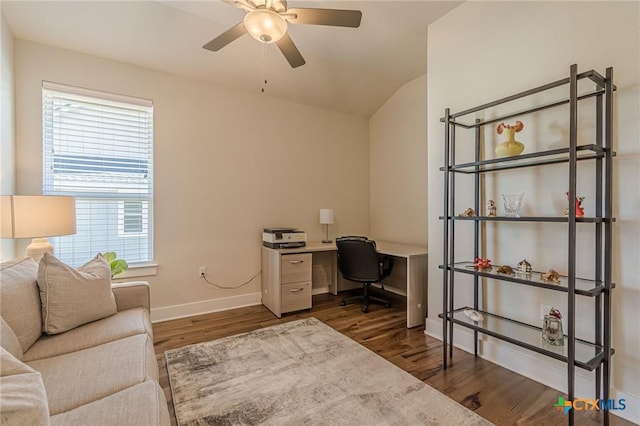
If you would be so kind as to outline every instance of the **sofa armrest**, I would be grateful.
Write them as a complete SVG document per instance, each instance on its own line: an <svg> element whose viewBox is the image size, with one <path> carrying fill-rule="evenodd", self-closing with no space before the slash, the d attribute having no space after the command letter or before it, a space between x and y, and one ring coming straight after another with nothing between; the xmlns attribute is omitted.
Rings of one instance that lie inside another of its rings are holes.
<svg viewBox="0 0 640 426"><path fill-rule="evenodd" d="M133 281L129 282L112 283L112 289L115 299L118 311L141 307L147 309L145 310L150 311L150 288L148 282L142 281Z"/></svg>

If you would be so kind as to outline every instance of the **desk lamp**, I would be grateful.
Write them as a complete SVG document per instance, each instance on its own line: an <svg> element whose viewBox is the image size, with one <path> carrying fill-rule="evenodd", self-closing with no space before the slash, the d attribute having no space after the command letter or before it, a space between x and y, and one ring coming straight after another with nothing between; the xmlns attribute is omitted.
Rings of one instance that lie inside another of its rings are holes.
<svg viewBox="0 0 640 426"><path fill-rule="evenodd" d="M328 225L334 223L334 209L320 209L320 224L325 224L325 239L322 240L322 243L330 243L333 241L328 238Z"/></svg>
<svg viewBox="0 0 640 426"><path fill-rule="evenodd" d="M0 215L1 221L0 238L33 238L31 244L25 249L25 255L32 257L37 263L45 252L53 254L55 250L46 237L74 234L76 230L75 198L66 196L30 196L9 195L1 197L0 206Z"/></svg>

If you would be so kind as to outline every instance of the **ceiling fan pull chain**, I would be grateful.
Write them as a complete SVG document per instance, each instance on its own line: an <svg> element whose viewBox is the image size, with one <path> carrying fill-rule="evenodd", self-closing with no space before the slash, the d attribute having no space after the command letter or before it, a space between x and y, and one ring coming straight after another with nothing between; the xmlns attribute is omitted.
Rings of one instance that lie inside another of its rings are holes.
<svg viewBox="0 0 640 426"><path fill-rule="evenodd" d="M263 94L265 91L265 87L267 83L266 72L266 65L267 47L267 43L263 43L262 46L262 54L263 76L263 85L261 91Z"/></svg>

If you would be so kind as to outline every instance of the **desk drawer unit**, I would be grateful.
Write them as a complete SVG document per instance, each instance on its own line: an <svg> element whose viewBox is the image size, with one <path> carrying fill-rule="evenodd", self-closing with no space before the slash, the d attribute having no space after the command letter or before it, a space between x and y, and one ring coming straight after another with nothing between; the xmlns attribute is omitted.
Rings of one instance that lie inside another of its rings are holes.
<svg viewBox="0 0 640 426"><path fill-rule="evenodd" d="M291 312L311 308L312 298L311 286L311 281L302 283L284 284L283 283L281 291L281 309L282 313Z"/></svg>
<svg viewBox="0 0 640 426"><path fill-rule="evenodd" d="M299 254L289 254L281 256L281 284L297 283L302 282L310 282L312 279L312 255L309 253L303 253Z"/></svg>
<svg viewBox="0 0 640 426"><path fill-rule="evenodd" d="M312 255L309 253L299 253L295 254L281 255L281 312L283 313L296 311L306 309L310 309L312 304L312 287L311 283L312 279Z"/></svg>

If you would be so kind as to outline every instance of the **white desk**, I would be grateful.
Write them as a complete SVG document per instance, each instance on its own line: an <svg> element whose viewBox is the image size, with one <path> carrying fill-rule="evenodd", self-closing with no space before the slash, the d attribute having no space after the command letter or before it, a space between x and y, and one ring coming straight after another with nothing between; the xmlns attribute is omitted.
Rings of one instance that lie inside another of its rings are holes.
<svg viewBox="0 0 640 426"><path fill-rule="evenodd" d="M311 295L329 292L336 295L339 291L361 287L361 285L343 280L339 274L337 264L337 248L334 243L326 244L315 242L308 242L306 247L290 249L272 249L262 246L262 303L280 318L282 313L311 307ZM427 249L422 247L376 241L378 253L394 256L394 265L391 275L384 280L385 289L407 297L407 328L423 325L426 317L427 295ZM290 285L296 293L295 299L288 299L281 289ZM289 264L298 269L291 272ZM311 266L307 263L311 259Z"/></svg>

